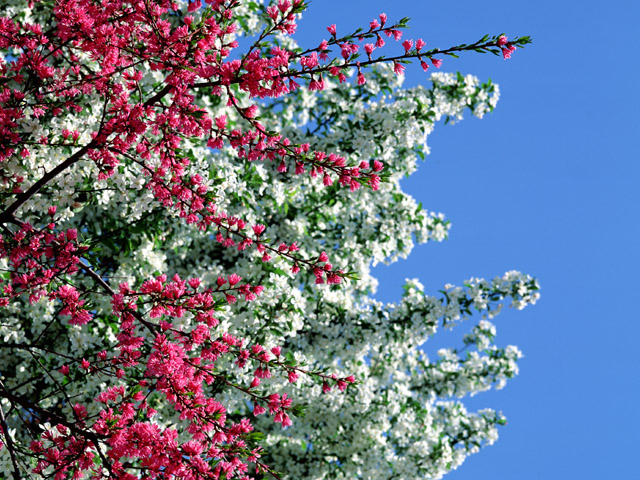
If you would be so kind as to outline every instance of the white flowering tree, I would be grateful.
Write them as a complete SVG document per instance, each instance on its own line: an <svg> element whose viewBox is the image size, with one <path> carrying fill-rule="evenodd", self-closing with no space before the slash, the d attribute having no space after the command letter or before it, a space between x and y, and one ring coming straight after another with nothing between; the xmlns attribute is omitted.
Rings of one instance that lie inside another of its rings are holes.
<svg viewBox="0 0 640 480"><path fill-rule="evenodd" d="M440 118L460 120L467 109L479 118L495 108L499 87L470 76L434 73L429 87L401 88L404 63L418 60L424 69L440 67L445 56L468 51L492 52L507 57L530 39L496 36L442 50L428 49L422 40L401 38L407 19L391 24L383 13L360 31L341 35L333 24L325 41L306 50L293 41L297 17L306 7L302 1L256 2L232 0L173 2L166 0L63 0L32 2L9 0L0 10L0 162L2 206L0 325L0 470L6 478L173 478L206 479L241 478L377 479L438 478L496 439L503 416L492 410L467 412L461 399L504 384L517 373L518 348L494 345L495 328L489 321L506 302L519 310L539 298L536 280L514 271L492 280L472 279L458 287L447 285L436 297L426 294L417 279L408 283L398 304L378 303L372 265L407 257L416 242L444 241L450 226L442 214L430 213L400 188L400 179L415 172L418 157L428 154L426 138ZM450 328L475 315L478 319L462 350L441 349L438 359L428 359L421 347L440 327Z"/></svg>

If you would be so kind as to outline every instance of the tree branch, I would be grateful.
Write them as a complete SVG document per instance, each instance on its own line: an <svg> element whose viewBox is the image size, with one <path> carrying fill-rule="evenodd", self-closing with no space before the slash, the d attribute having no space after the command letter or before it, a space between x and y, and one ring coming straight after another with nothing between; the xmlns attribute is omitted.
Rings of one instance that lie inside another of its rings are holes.
<svg viewBox="0 0 640 480"><path fill-rule="evenodd" d="M100 138L101 132L99 131L95 138L91 142L80 149L66 160L46 174L25 192L18 195L18 198L0 214L0 224L11 223L17 223L14 215L17 210L32 197L40 191L44 185L75 163L91 149L102 146L96 139ZM146 107L154 104L168 94L172 90L172 85L166 85L165 87L142 104ZM106 106L103 112L106 112Z"/></svg>
<svg viewBox="0 0 640 480"><path fill-rule="evenodd" d="M26 192L19 194L16 200L0 214L0 224L11 223L16 223L14 215L19 208L39 191L45 185L59 174L75 163L90 149L97 146L95 140L80 149L56 167L47 173L39 180L30 187Z"/></svg>
<svg viewBox="0 0 640 480"><path fill-rule="evenodd" d="M2 407L0 404L0 425L5 438L6 445L10 455L11 461L13 466L13 470L12 475L15 480L19 480L21 479L19 471L19 467L17 461L14 449L13 441L9 433L8 425L7 425Z"/></svg>
<svg viewBox="0 0 640 480"><path fill-rule="evenodd" d="M0 396L10 401L11 403L19 405L29 411L35 411L41 414L48 420L53 420L57 423L64 425L77 435L84 437L92 443L105 463L106 468L111 472L111 466L100 450L99 444L102 438L88 429L83 429L68 421L63 417L51 411L37 405L13 394L7 390L2 381L0 381ZM13 475L16 480L20 480L20 476Z"/></svg>

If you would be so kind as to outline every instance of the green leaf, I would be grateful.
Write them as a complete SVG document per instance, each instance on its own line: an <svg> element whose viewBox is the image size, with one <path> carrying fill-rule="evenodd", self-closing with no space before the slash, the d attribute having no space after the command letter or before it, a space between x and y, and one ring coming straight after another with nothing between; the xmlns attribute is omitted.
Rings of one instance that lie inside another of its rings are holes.
<svg viewBox="0 0 640 480"><path fill-rule="evenodd" d="M306 412L307 404L297 404L292 407L291 412L294 416L301 418L305 416Z"/></svg>

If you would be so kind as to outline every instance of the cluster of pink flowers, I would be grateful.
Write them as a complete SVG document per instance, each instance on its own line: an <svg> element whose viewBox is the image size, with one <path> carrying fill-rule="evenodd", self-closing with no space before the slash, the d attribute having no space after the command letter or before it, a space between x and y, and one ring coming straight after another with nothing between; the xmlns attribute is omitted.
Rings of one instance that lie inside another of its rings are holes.
<svg viewBox="0 0 640 480"><path fill-rule="evenodd" d="M516 48L515 46L508 42L508 38L503 35L498 38L498 44L501 48L502 53L505 60L510 59L513 52L515 52Z"/></svg>
<svg viewBox="0 0 640 480"><path fill-rule="evenodd" d="M55 225L52 221L45 228L38 230L28 223L23 223L15 234L6 238L0 235L0 258L7 258L10 266L9 274L10 280L3 287L0 296L0 307L7 306L12 298L28 293L30 302L34 303L44 296L52 301L57 299L62 303L63 307L60 313L71 317L68 323L78 325L83 325L90 321L92 316L83 306L85 302L80 297L80 292L72 285L65 282L65 278L78 272L81 260L80 256L87 248L77 244L77 230L69 229L64 232L55 233ZM48 212L52 218L55 213L55 207L51 207Z"/></svg>
<svg viewBox="0 0 640 480"><path fill-rule="evenodd" d="M282 349L276 345L268 351L260 345L244 346L244 341L226 333L216 338L211 337L212 328L218 324L210 309L214 304L210 290L199 292L200 279L192 278L185 281L176 276L169 283L164 275L144 282L137 292L122 283L119 293L113 296L114 313L122 319L119 337L120 354L111 357L105 352L100 352L95 362L82 359L78 368L92 375L102 374L128 380L127 385L113 385L100 394L95 400L104 405L96 421L86 425L87 409L78 403L73 408L75 417L73 421L45 412L61 422L31 444L31 451L39 461L34 473L43 473L48 466L56 466L61 479L68 472L94 470L94 456L99 454L98 442L109 446L105 460L114 479L133 479L123 459L137 458L142 460L141 466L147 475L169 474L179 478L193 478L198 479L242 476L247 472L248 462L254 462L259 471L270 472L269 466L260 463L261 447L252 446L248 436L253 430L250 420L246 418L234 423L228 421L225 407L206 393L205 385L222 382L247 394L254 403L254 416L268 412L283 428L293 425L288 412L294 407L292 399L285 393L262 394L255 391L262 379L271 378L273 368L284 370L291 382L297 381L298 372L314 377L331 380L342 390L355 381L355 377L340 378L304 370L290 361L280 362ZM179 441L176 428L163 428L152 420L157 413L148 403L154 395L159 395L178 412L181 419L188 421L189 440ZM214 366L225 354L235 357L237 367L244 368L250 362L255 362L254 380L247 386L240 385L217 373ZM189 312L196 315L197 324L190 330L176 329L168 321L153 322L142 318L138 311L139 306L153 304L148 317L169 316L179 317ZM239 288L240 277L232 273L228 278L218 278L216 292ZM145 338L137 332L141 327L156 331L149 354L144 352L147 348ZM144 377L136 381L133 374L143 361ZM66 363L60 370L66 377L72 373Z"/></svg>

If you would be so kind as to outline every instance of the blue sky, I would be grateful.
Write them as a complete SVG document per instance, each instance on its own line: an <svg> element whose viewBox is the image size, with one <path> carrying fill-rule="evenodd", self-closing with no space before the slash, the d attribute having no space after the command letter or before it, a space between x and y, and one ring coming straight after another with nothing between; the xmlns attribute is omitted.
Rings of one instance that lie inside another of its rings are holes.
<svg viewBox="0 0 640 480"><path fill-rule="evenodd" d="M315 45L327 35L324 27L335 22L340 33L364 26L380 12L386 12L391 21L411 16L409 38L423 37L432 48L476 41L485 34L532 35L534 44L517 51L510 62L489 55L467 54L457 60L446 57L443 70L470 73L500 84L502 97L494 113L480 120L469 117L455 126L440 126L429 139L432 153L404 187L429 209L445 213L454 226L447 242L418 247L407 261L376 270L381 279L380 299L398 300L404 278L419 277L431 294L447 283L459 283L472 276L494 277L514 268L540 278L543 296L537 305L520 312L508 311L496 318L498 345L516 344L524 351L519 376L500 391L481 394L467 402L471 409L490 407L503 411L509 420L497 443L469 459L462 467L447 476L448 480L640 478L640 466L636 458L637 435L640 430L639 319L637 304L640 297L639 219L637 212L640 198L638 153L640 96L636 83L640 76L635 34L640 23L640 3L632 1L586 2L549 1L494 3L461 0L454 2L423 0L314 0L302 21L297 38L302 45ZM429 348L459 345L460 331L435 336ZM408 69L406 86L426 82L426 76L418 69Z"/></svg>

